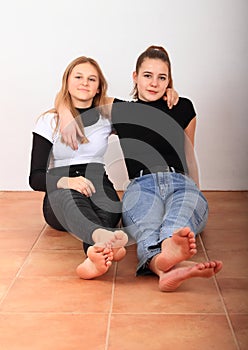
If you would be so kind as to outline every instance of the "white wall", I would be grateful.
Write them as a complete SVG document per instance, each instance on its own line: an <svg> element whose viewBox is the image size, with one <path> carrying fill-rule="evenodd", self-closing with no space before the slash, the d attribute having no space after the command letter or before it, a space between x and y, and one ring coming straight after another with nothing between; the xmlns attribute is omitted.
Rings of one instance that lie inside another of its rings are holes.
<svg viewBox="0 0 248 350"><path fill-rule="evenodd" d="M13 0L9 2L1 2L0 15L0 43L1 47L0 62L1 91L0 95L1 115L1 136L0 141L1 159L0 190L29 190L28 179L32 136L31 133L36 117L53 105L55 95L59 88L63 71L69 62L80 55L87 55L96 59L100 64L109 82L109 95L128 99L132 86L131 75L137 56L148 46L152 44L164 45L171 57L175 87L182 96L191 97L198 113L197 142L197 154L200 165L202 189L234 190L248 189L247 148L246 136L248 103L247 88L248 75L247 70L248 51L247 40L247 24L248 4L246 0L153 0L127 0L123 1L107 0L86 1L82 0L45 0L41 1L25 0ZM116 161L109 171L118 189L122 188L126 178ZM107 154L107 162L111 161Z"/></svg>

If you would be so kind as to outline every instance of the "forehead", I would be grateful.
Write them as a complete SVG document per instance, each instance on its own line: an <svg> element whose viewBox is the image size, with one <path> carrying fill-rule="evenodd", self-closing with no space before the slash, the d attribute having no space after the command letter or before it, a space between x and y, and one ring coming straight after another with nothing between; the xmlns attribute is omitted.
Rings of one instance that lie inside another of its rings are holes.
<svg viewBox="0 0 248 350"><path fill-rule="evenodd" d="M77 65L73 68L71 73L78 73L84 75L93 75L98 76L98 72L96 68L90 63L89 62L85 62Z"/></svg>
<svg viewBox="0 0 248 350"><path fill-rule="evenodd" d="M168 63L163 61L160 59L145 58L140 67L140 70L144 72L145 71L154 72L152 73L167 74L167 76L169 71L168 64Z"/></svg>

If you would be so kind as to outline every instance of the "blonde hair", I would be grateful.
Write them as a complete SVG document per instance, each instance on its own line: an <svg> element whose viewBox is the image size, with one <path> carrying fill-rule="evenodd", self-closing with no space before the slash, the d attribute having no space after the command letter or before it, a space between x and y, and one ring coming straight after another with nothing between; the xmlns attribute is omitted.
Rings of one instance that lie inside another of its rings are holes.
<svg viewBox="0 0 248 350"><path fill-rule="evenodd" d="M51 109L49 112L57 113L59 105L62 105L68 108L73 116L76 120L84 136L82 143L87 143L88 141L85 135L84 130L84 126L81 118L77 118L78 116L78 112L73 104L71 96L68 89L68 79L74 67L80 64L85 63L89 63L97 70L99 80L99 84L98 88L99 92L94 96L93 101L93 107L99 108L99 111L104 117L109 118L110 116L109 110L107 104L107 91L108 85L106 80L98 63L93 59L89 57L84 56L80 56L72 61L67 67L63 75L62 80L62 86L56 97L55 102L55 108ZM57 115L56 126L56 131L58 127L58 115Z"/></svg>
<svg viewBox="0 0 248 350"><path fill-rule="evenodd" d="M146 58L153 59L159 59L166 63L168 65L169 75L169 82L167 88L173 88L173 82L172 75L171 64L168 53L167 52L162 46L158 46L152 45L147 48L143 53L141 53L137 60L135 70L138 75L138 73L140 68L143 62ZM138 97L138 93L137 84L135 84L131 94L136 100Z"/></svg>

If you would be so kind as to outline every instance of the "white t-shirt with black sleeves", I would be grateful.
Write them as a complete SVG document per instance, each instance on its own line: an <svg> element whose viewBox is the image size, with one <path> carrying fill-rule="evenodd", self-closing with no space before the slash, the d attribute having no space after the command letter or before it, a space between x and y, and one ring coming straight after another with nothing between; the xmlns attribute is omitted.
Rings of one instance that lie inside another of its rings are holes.
<svg viewBox="0 0 248 350"><path fill-rule="evenodd" d="M29 183L32 188L37 191L47 191L47 185L54 190L57 189L57 183L61 176L49 173L50 169L61 169L64 167L96 163L104 165L104 155L108 146L108 138L112 131L110 120L101 116L96 108L89 108L87 109L78 109L84 125L84 133L90 142L78 145L78 150L72 150L70 146L66 146L62 141L59 130L59 126L56 128L57 117L55 113L46 113L39 118L33 130L33 141L31 157L31 166L29 178Z"/></svg>
<svg viewBox="0 0 248 350"><path fill-rule="evenodd" d="M68 166L77 164L98 163L104 163L103 158L108 146L108 138L111 132L111 124L109 120L99 115L99 119L95 124L87 126L84 129L85 135L89 141L89 143L79 144L77 150L74 150L62 142L58 126L57 130L54 132L56 124L56 115L53 113L47 113L39 118L33 131L35 133L45 138L53 144L51 152L51 160L50 167L55 167Z"/></svg>

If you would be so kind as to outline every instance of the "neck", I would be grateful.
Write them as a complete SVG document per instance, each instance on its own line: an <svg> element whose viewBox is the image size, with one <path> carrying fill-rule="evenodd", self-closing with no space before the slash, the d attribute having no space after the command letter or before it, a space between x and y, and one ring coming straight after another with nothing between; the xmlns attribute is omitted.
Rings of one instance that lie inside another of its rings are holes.
<svg viewBox="0 0 248 350"><path fill-rule="evenodd" d="M163 101L163 97L162 97L159 99L151 101L147 101L143 100L142 99L138 97L138 101L141 103L148 104L155 104L161 101L162 99Z"/></svg>
<svg viewBox="0 0 248 350"><path fill-rule="evenodd" d="M72 97L72 102L75 108L81 109L90 108L93 104L93 99L90 99L85 101Z"/></svg>
<svg viewBox="0 0 248 350"><path fill-rule="evenodd" d="M87 102L83 103L84 102L80 103L75 103L74 106L76 109L84 109L92 107L93 104L91 100L90 104L89 102L85 103Z"/></svg>

